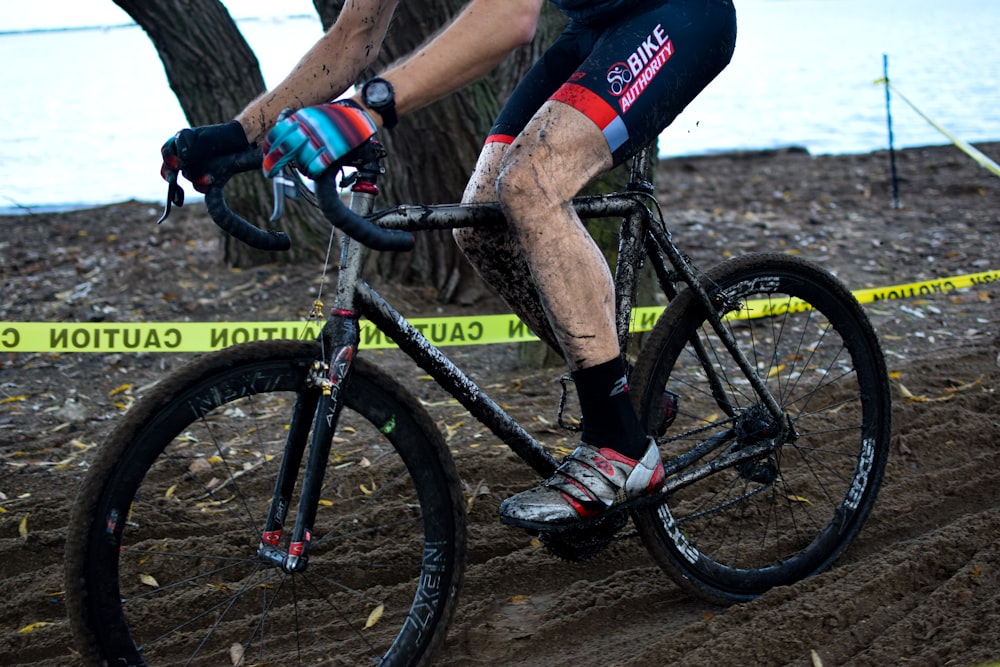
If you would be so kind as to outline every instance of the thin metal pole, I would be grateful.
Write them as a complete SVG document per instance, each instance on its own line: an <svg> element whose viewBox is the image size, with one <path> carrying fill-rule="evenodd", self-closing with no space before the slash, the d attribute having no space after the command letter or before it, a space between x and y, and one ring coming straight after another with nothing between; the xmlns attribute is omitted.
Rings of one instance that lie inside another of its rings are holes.
<svg viewBox="0 0 1000 667"><path fill-rule="evenodd" d="M892 208L900 208L898 185L898 179L894 147L894 137L892 123L890 88L890 84L888 72L888 58L887 54L883 54L883 77L885 92L888 133L889 148L891 175L891 186Z"/></svg>

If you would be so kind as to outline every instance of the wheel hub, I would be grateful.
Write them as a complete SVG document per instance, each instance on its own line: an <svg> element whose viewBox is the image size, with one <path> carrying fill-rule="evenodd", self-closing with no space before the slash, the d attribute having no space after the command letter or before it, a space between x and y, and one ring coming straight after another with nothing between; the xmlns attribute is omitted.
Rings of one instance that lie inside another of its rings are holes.
<svg viewBox="0 0 1000 667"><path fill-rule="evenodd" d="M764 443L771 443L773 452L779 445L782 432L781 424L776 421L764 405L756 404L747 409L737 419L733 429L738 440L730 451L737 451ZM762 484L771 484L776 480L779 472L777 461L772 453L740 461L735 467L745 480Z"/></svg>

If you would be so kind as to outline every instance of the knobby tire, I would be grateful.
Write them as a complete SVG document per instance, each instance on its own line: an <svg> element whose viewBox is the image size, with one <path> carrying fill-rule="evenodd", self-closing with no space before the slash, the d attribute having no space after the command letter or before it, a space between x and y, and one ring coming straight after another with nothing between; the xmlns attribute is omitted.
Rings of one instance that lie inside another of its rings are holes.
<svg viewBox="0 0 1000 667"><path fill-rule="evenodd" d="M256 552L286 440L293 404L315 391L306 382L306 373L320 352L317 342L267 340L209 354L161 382L134 406L102 447L85 480L72 513L66 553L66 592L71 626L87 662L121 665L342 664L424 665L444 635L455 605L465 563L465 514L458 477L440 433L424 409L395 380L358 358L343 394L345 404L333 444L305 572L291 574L258 558ZM295 504L286 525L290 533Z"/></svg>
<svg viewBox="0 0 1000 667"><path fill-rule="evenodd" d="M661 566L689 591L719 603L751 600L773 587L790 584L825 570L855 538L875 502L889 454L891 410L890 390L881 349L867 316L843 284L820 268L792 256L764 253L728 260L710 270L702 282L721 312L729 312L724 323L791 421L798 438L782 442L773 452L720 470L671 493L663 505L642 508L632 513L645 545ZM715 437L716 448L700 464L760 443L776 429L754 392L706 318L705 309L687 289L671 303L644 343L631 379L633 397L649 431L657 435L665 461ZM765 428L749 437L753 423ZM672 423L668 415L677 405Z"/></svg>

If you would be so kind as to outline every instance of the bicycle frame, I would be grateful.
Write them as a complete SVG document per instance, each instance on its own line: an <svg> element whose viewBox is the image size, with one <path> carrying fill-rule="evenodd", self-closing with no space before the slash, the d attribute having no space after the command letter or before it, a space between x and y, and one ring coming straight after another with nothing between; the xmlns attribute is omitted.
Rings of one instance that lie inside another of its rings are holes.
<svg viewBox="0 0 1000 667"><path fill-rule="evenodd" d="M332 317L351 317L351 313L365 316L475 417L543 477L551 475L558 463L543 447L388 303L361 276L364 246L345 235L342 239L341 259L337 293ZM581 218L622 217L618 264L614 273L617 299L616 322L621 349L627 349L632 306L638 282L635 270L646 252L645 241L654 217L642 202L642 196L651 194L652 186L641 177L648 164L647 152L643 152L633 165L630 190L624 193L578 198L573 204ZM381 227L414 231L439 230L504 224L503 214L498 204L446 204L430 206L400 206L376 213L372 217ZM351 209L364 216L371 216L377 189L375 182L380 168L361 169L352 190ZM330 341L333 350L345 341Z"/></svg>
<svg viewBox="0 0 1000 667"><path fill-rule="evenodd" d="M439 327L412 326L364 280L365 248L402 252L414 247L415 231L473 227L479 235L510 234L498 206L404 206L373 213L382 151L374 142L350 166L359 169L348 209L331 169L315 181L316 200L325 218L343 233L339 278L325 293L330 313L318 339L254 341L194 359L144 395L94 454L74 503L66 532L66 607L81 659L121 664L257 660L277 664L328 659L403 666L429 662L460 610L459 594L469 555L469 506L460 464L477 463L474 447L457 456L412 385L374 358L358 358L363 316L416 363L543 478L557 468L552 439L514 421L523 411L499 406L435 347ZM551 556L568 561L589 560L617 541L639 537L652 560L684 591L714 605L746 601L827 570L855 539L873 509L891 451L892 390L877 332L847 285L814 261L777 252L752 252L698 269L674 245L650 188L637 170L623 193L575 199L575 210L586 219L615 216L620 235L619 261L614 268L616 318L601 320L620 337L629 362L630 398L664 473L662 490L620 498L595 516L561 522L501 520L532 533ZM290 245L289 236L251 223L227 207L223 190L232 175L261 169L261 150L253 149L209 161L206 207L217 226L255 248L271 251ZM641 342L628 329L641 290L670 301ZM561 394L548 397L562 427L569 382L563 377ZM545 342L559 347L538 316L517 307ZM169 172L170 206L181 203L178 173ZM276 182L282 196L294 196L292 182ZM515 271L508 256L498 255L508 277ZM591 443L615 448L614 435Z"/></svg>
<svg viewBox="0 0 1000 667"><path fill-rule="evenodd" d="M325 362L317 361L312 380L322 392L317 402L296 406L289 430L285 460L276 483L273 501L258 551L262 557L292 572L306 567L311 528L340 405L336 395L349 374L351 362L359 347L359 318L366 317L444 389L543 478L550 476L559 463L515 420L362 278L365 246L346 235L341 235L341 253L338 283L334 303L320 337ZM646 177L650 164L648 148L633 160L630 183L625 192L576 198L572 204L581 218L621 217L619 257L615 270L616 324L622 351L627 349L632 308L639 281L637 271L645 257L652 262L661 289L672 299L678 282L684 282L697 293L702 303L712 305L712 300L695 275L695 269L673 244L668 233L644 202L652 199L652 186ZM350 209L388 229L422 231L504 224L503 213L497 204L412 206L401 206L373 213L381 154L372 161L360 166L353 183ZM708 307L710 321L779 424L784 420L782 411L726 329L715 307ZM315 412L297 518L287 555L278 548L296 474L303 457L308 426L302 416ZM723 467L766 453L766 445L745 448L669 480L656 500ZM665 465L668 475L680 472L728 441L723 438L710 440ZM717 393L720 406L732 416L734 411Z"/></svg>

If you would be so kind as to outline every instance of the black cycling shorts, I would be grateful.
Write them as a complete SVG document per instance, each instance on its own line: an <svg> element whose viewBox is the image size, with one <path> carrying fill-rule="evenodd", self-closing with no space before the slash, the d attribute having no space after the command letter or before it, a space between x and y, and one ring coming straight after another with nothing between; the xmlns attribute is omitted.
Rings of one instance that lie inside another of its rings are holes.
<svg viewBox="0 0 1000 667"><path fill-rule="evenodd" d="M729 62L736 44L736 19L732 0L666 0L645 5L642 9L602 27L586 26L572 21L518 85L500 113L486 141L511 143L547 99L566 103L588 116L604 133L616 166L653 141Z"/></svg>

